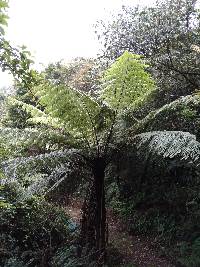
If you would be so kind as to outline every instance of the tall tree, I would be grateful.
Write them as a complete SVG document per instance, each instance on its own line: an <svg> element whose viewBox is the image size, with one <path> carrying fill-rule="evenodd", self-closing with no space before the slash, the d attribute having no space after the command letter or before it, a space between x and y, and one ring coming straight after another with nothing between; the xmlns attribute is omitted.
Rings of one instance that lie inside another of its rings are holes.
<svg viewBox="0 0 200 267"><path fill-rule="evenodd" d="M102 72L103 67L99 60L90 58L76 58L69 62L70 63L58 62L49 64L47 68L44 71L45 78L51 82L56 85L61 84L68 86L73 87L84 92L88 92L93 93L99 89L99 79Z"/></svg>
<svg viewBox="0 0 200 267"><path fill-rule="evenodd" d="M17 48L12 46L9 41L6 40L5 36L5 26L7 26L8 15L7 14L8 5L9 1L5 0L1 0L0 3L0 67L3 72L5 71L9 73L13 76L16 90L16 94L19 98L28 103L32 103L35 102L35 98L33 96L30 89L39 82L40 79L38 73L31 68L33 61L30 53L25 46ZM8 110L9 116L8 114L8 119L10 120L8 124L11 125L23 128L26 123L26 119L28 118L27 114L23 111L17 106L15 106Z"/></svg>
<svg viewBox="0 0 200 267"><path fill-rule="evenodd" d="M104 46L104 56L112 60L119 56L126 50L134 53L143 55L147 59L151 66L150 71L157 82L158 88L157 93L154 94L152 106L160 107L164 104L176 99L180 96L189 94L198 89L200 85L199 66L200 27L199 20L199 12L196 0L182 0L178 1L174 0L164 0L162 1L157 1L154 7L123 7L121 12L113 17L109 22L102 22L97 25L97 33L100 40Z"/></svg>

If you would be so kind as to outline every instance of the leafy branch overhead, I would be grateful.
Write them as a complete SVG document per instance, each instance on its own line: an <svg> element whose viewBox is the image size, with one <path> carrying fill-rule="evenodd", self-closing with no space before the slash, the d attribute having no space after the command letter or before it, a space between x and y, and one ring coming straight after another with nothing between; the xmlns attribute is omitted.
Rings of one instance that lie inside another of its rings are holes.
<svg viewBox="0 0 200 267"><path fill-rule="evenodd" d="M5 33L4 28L4 26L7 26L7 22L8 16L7 14L8 2L7 0L1 0L0 3L0 34L3 35Z"/></svg>
<svg viewBox="0 0 200 267"><path fill-rule="evenodd" d="M0 66L2 70L3 71L7 71L13 75L13 77L17 83L21 86L26 87L30 89L33 85L37 84L38 80L39 77L37 72L31 68L33 61L30 53L25 46L17 47L17 48L12 46L9 41L8 42L4 36L5 32L4 31L5 26L7 26L7 21L9 17L7 15L7 10L9 6L8 3L9 1L5 0L1 0L0 3Z"/></svg>

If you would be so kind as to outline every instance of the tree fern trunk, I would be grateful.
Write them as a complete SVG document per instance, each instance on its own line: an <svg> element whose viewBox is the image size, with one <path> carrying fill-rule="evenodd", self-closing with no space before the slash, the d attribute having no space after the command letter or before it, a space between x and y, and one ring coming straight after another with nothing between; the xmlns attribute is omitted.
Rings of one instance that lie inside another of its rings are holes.
<svg viewBox="0 0 200 267"><path fill-rule="evenodd" d="M87 255L92 254L91 258L97 261L98 266L102 266L105 261L106 255L107 226L106 221L105 193L104 183L105 175L105 164L103 160L97 159L94 163L92 168L93 180L93 184L90 191L89 199L85 201L82 209L83 215L81 225L82 229L81 230L81 242L83 247L87 247L86 251ZM86 256L85 254L81 256Z"/></svg>
<svg viewBox="0 0 200 267"><path fill-rule="evenodd" d="M104 164L100 161L95 164L93 171L95 188L96 200L96 220L95 224L96 238L96 246L97 250L102 251L102 253L104 253L106 245L106 217L105 198L105 190L104 186L105 172L105 168Z"/></svg>

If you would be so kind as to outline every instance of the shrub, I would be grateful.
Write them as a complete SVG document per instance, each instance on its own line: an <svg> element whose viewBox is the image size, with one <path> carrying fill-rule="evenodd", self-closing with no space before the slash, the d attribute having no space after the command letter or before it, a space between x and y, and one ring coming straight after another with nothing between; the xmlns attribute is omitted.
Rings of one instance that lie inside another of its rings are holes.
<svg viewBox="0 0 200 267"><path fill-rule="evenodd" d="M17 257L29 266L37 266L41 264L48 267L49 261L56 249L64 243L70 241L71 231L70 222L63 209L62 209L37 198L33 198L24 202L12 204L6 207L2 208L1 217L1 236L0 236L3 247L1 254L1 264L8 264L7 260L13 257Z"/></svg>

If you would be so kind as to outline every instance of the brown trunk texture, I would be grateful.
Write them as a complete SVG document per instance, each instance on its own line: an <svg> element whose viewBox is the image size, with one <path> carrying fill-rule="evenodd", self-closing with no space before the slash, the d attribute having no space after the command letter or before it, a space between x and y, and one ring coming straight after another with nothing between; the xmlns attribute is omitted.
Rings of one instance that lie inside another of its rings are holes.
<svg viewBox="0 0 200 267"><path fill-rule="evenodd" d="M105 190L104 186L105 172L105 166L104 162L98 159L94 164L92 171L93 177L93 185L91 186L89 196L84 202L82 210L81 231L80 239L81 247L84 248L84 254L82 249L79 256L91 255L91 259L97 260L97 266L102 266L105 261L106 254L107 232L106 214L105 199Z"/></svg>

